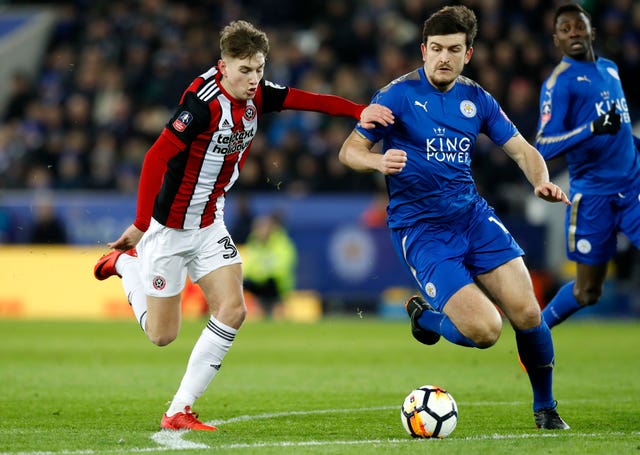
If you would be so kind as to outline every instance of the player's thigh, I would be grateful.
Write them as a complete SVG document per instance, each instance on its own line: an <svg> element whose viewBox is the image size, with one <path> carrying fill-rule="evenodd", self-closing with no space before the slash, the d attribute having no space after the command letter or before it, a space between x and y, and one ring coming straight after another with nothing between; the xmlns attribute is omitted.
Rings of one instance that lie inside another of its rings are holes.
<svg viewBox="0 0 640 455"><path fill-rule="evenodd" d="M424 296L435 309L442 311L445 305L456 292L465 286L473 283L473 278L463 263L463 258L467 248L466 239L462 236L457 236L451 233L430 229L427 223L392 231L392 241L396 251L423 292Z"/></svg>
<svg viewBox="0 0 640 455"><path fill-rule="evenodd" d="M189 258L188 265L188 273L191 279L195 283L200 283L202 278L223 267L231 265L240 265L242 261L240 254L223 222L216 222L206 228L200 229L196 238L194 238L194 254Z"/></svg>
<svg viewBox="0 0 640 455"><path fill-rule="evenodd" d="M200 286L208 303L210 312L220 321L237 329L244 319L246 311L242 291L242 276L241 257L223 222L217 222L201 230L199 234L197 253L188 263L188 271L192 281Z"/></svg>
<svg viewBox="0 0 640 455"><path fill-rule="evenodd" d="M616 250L616 240L618 228L618 218L614 209L614 196L588 195L577 193L572 196L572 205L567 208L565 223L567 247L567 257L571 260L579 263L595 265L604 264L614 257Z"/></svg>
<svg viewBox="0 0 640 455"><path fill-rule="evenodd" d="M243 321L246 314L246 308L244 302L242 286L242 269L240 263L235 263L220 267L199 279L197 283L201 288L209 305L210 313L214 315L218 320L234 328L239 328Z"/></svg>
<svg viewBox="0 0 640 455"><path fill-rule="evenodd" d="M470 229L469 242L469 250L465 257L465 264L474 278L493 270L515 258L521 257L524 253L507 228L493 211L489 207L483 210L478 210Z"/></svg>
<svg viewBox="0 0 640 455"><path fill-rule="evenodd" d="M145 331L150 340L158 345L166 345L176 338L180 329L181 317L181 292L184 287L187 275L186 258L191 249L192 240L195 230L177 230L165 227L152 219L151 225L138 244L138 256L141 265L140 274L144 291L147 297L147 310Z"/></svg>
<svg viewBox="0 0 640 455"><path fill-rule="evenodd" d="M176 339L180 330L181 318L181 294L170 297L161 297L147 296L147 306L146 333L150 340L156 344L161 345L165 345Z"/></svg>
<svg viewBox="0 0 640 455"><path fill-rule="evenodd" d="M140 241L137 248L141 267L140 274L145 293L148 296L163 298L178 296L182 291L186 282L188 257L192 252L192 247L197 230L178 230L165 227L152 219L151 225Z"/></svg>
<svg viewBox="0 0 640 455"><path fill-rule="evenodd" d="M477 276L476 279L493 301L500 308L515 327L519 329L525 329L537 326L540 322L540 310L529 273L521 257L516 257L488 272Z"/></svg>
<svg viewBox="0 0 640 455"><path fill-rule="evenodd" d="M502 325L501 317L494 304L482 290L473 282L464 286L454 293L445 305L443 310L460 332L478 343L491 345L497 340L500 334Z"/></svg>

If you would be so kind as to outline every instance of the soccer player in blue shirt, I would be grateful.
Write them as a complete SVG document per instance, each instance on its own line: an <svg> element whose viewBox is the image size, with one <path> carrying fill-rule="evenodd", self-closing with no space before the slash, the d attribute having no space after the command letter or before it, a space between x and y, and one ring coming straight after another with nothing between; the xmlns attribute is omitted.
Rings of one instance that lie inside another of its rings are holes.
<svg viewBox="0 0 640 455"><path fill-rule="evenodd" d="M518 164L540 198L552 202L569 201L560 188L549 181L548 171L543 158L519 133L492 96L473 81L460 75L473 52L472 44L477 31L477 21L474 12L464 6L443 7L425 21L421 47L423 66L395 80L374 95L374 102L390 107L395 116L395 124L367 130L358 125L340 149L340 161L358 172L377 171L385 175L389 199L387 220L395 249L429 301L420 296L413 296L405 305L410 316L413 336L422 343L435 344L441 336L460 346L488 348L497 342L502 328L501 316L495 305L503 311L515 330L519 356L528 373L533 390L533 407L536 426L543 429L568 429L568 425L558 415L552 389L552 375L554 352L550 330L542 319L529 274L522 258L523 252L493 210L478 193L471 174L471 160L474 144L480 132L486 134ZM382 153L372 152L372 146L382 139Z"/></svg>
<svg viewBox="0 0 640 455"><path fill-rule="evenodd" d="M640 139L632 135L631 121L628 107L616 64L608 59L596 57L593 47L595 33L588 13L578 4L566 4L557 8L554 17L554 44L562 51L563 57L542 86L540 98L540 118L536 144L542 155L548 159L564 154L569 170L571 206L567 209L565 222L568 259L577 262L577 279L564 285L543 311L543 317L549 327L553 327L583 307L597 303L602 292L607 270L607 264L615 255L617 232L623 232L636 246L640 248L640 155L638 151Z"/></svg>

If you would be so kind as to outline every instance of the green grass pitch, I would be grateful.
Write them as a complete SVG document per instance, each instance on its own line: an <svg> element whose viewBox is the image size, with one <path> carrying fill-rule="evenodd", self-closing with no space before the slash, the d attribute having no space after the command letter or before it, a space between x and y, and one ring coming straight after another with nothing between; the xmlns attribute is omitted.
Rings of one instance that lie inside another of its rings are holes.
<svg viewBox="0 0 640 455"><path fill-rule="evenodd" d="M204 422L217 424L218 432L159 432L159 421L181 378L193 343L204 326L204 321L185 321L179 339L163 349L149 343L134 322L30 322L0 320L0 454L127 454L146 453L365 454L370 453L491 454L536 453L553 454L640 453L640 321L569 321L553 330L556 351L555 388L560 414L572 427L570 431L542 432L534 428L529 384L517 361L513 332L506 322L499 343L487 350L461 348L443 341L427 348L410 337L408 322L382 321L371 316L356 314L312 324L273 322L248 322L241 330L217 377L195 407ZM425 383L444 386L457 400L460 414L457 428L449 438L441 440L414 440L406 434L399 419L399 408L408 391Z"/></svg>

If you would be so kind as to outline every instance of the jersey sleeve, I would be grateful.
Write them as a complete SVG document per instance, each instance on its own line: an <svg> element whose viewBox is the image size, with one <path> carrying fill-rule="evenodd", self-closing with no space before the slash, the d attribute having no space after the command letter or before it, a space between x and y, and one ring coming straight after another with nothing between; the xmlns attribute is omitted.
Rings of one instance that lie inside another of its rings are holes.
<svg viewBox="0 0 640 455"><path fill-rule="evenodd" d="M261 112L265 113L279 111L285 108L284 106L284 102L291 88L280 85L264 79L260 81L259 99L257 99Z"/></svg>
<svg viewBox="0 0 640 455"><path fill-rule="evenodd" d="M566 127L566 120L571 100L569 87L564 86L563 79L558 78L552 87L547 80L543 85L540 96L540 115L538 121L538 129L535 141L535 146L546 160L551 159L568 151L591 136L590 124L588 123L572 127Z"/></svg>
<svg viewBox="0 0 640 455"><path fill-rule="evenodd" d="M347 116L359 120L361 113L365 106L335 95L319 94L298 89L290 88L283 102L283 109L301 110L318 112L334 116Z"/></svg>
<svg viewBox="0 0 640 455"><path fill-rule="evenodd" d="M495 98L483 89L478 88L481 92L479 98L482 102L485 113L483 124L480 131L484 133L496 144L501 146L514 136L519 133L516 127L499 105Z"/></svg>
<svg viewBox="0 0 640 455"><path fill-rule="evenodd" d="M399 122L400 102L401 97L399 93L390 94L392 91L396 92L395 87L397 86L388 86L377 91L373 96L371 102L388 107L396 116L396 122ZM358 133L367 139L374 143L376 143L383 139L389 130L390 131L393 125L382 126L378 124L372 129L366 129L358 123L355 128Z"/></svg>
<svg viewBox="0 0 640 455"><path fill-rule="evenodd" d="M285 110L297 110L312 111L326 114L334 116L348 116L353 118L359 120L361 113L366 106L358 104L344 98L334 95L313 93L308 91L282 86L266 80L262 80L260 90L261 94L259 102L263 113Z"/></svg>
<svg viewBox="0 0 640 455"><path fill-rule="evenodd" d="M166 129L175 135L182 144L190 144L199 134L208 129L211 119L211 112L208 104L204 101L197 97L195 93L191 91L187 91L184 95L179 106L167 124Z"/></svg>
<svg viewBox="0 0 640 455"><path fill-rule="evenodd" d="M160 190L167 167L168 161L182 150L184 146L170 133L168 129L164 129L159 137L146 154L144 159L140 176L137 201L136 218L133 224L139 229L144 232L148 229L153 212L153 208L156 197Z"/></svg>

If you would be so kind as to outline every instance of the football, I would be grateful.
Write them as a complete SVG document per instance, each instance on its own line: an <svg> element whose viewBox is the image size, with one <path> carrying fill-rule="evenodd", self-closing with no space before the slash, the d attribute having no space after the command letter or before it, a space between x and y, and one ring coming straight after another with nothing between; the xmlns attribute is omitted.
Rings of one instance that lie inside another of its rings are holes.
<svg viewBox="0 0 640 455"><path fill-rule="evenodd" d="M441 387L430 385L425 385L411 391L402 404L400 416L404 427L408 434L416 438L444 438L450 435L456 427L458 416L457 404L451 394Z"/></svg>

